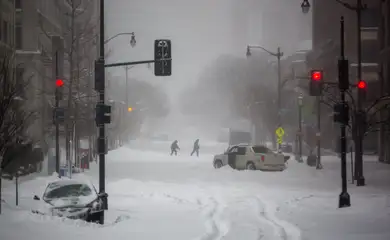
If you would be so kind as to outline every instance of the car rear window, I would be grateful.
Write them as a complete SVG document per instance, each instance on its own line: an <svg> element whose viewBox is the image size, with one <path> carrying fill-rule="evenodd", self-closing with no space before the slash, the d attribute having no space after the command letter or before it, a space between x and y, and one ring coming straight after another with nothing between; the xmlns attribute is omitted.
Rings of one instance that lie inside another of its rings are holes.
<svg viewBox="0 0 390 240"><path fill-rule="evenodd" d="M263 146L253 146L252 148L255 153L261 153L265 154L269 152L269 149L267 147Z"/></svg>

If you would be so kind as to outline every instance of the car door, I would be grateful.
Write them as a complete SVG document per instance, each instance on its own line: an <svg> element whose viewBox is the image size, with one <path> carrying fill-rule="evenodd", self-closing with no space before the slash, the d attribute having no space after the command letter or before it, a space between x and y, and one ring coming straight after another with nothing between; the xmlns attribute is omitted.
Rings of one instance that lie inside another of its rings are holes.
<svg viewBox="0 0 390 240"><path fill-rule="evenodd" d="M247 148L244 146L239 146L238 148L237 146L237 151L235 163L236 163L236 169L242 170L246 169L247 159Z"/></svg>
<svg viewBox="0 0 390 240"><path fill-rule="evenodd" d="M235 146L231 148L230 149L227 154L228 158L228 165L233 168L235 169L236 167L236 161L238 148L239 147Z"/></svg>

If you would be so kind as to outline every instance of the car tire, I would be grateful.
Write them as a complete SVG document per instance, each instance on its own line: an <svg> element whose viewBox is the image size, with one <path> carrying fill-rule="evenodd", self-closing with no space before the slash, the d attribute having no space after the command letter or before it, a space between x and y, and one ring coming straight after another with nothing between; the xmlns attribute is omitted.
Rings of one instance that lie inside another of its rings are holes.
<svg viewBox="0 0 390 240"><path fill-rule="evenodd" d="M256 170L255 164L252 162L248 162L246 166L246 169L249 170Z"/></svg>
<svg viewBox="0 0 390 240"><path fill-rule="evenodd" d="M214 163L214 168L217 169L221 168L223 165L222 161L220 160L216 160Z"/></svg>

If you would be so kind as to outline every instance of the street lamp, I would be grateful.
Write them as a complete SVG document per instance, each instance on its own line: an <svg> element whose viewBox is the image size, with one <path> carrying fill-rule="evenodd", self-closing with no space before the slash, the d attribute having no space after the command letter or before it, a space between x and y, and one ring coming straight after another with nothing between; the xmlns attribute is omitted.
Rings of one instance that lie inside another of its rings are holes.
<svg viewBox="0 0 390 240"><path fill-rule="evenodd" d="M308 0L303 0L302 5L301 3L302 12L305 14L309 12L311 6Z"/></svg>
<svg viewBox="0 0 390 240"><path fill-rule="evenodd" d="M278 128L281 127L281 90L282 86L281 79L281 58L284 54L285 53L281 52L280 47L277 48L277 52L272 52L260 46L254 46L248 45L247 48L246 56L248 57L251 56L251 52L250 49L252 48L256 48L260 49L277 58L278 78L277 90L278 94L278 98L277 102L278 106L278 123L277 121L278 127L277 125ZM278 144L278 150L282 149L281 148L281 144Z"/></svg>
<svg viewBox="0 0 390 240"><path fill-rule="evenodd" d="M252 56L251 55L250 47L248 46L247 45L247 49L246 56L248 57Z"/></svg>
<svg viewBox="0 0 390 240"><path fill-rule="evenodd" d="M135 34L134 32L125 32L123 33L119 33L115 35L104 41L104 44L106 44L113 39L114 39L120 36L125 35L131 35L130 43L131 47L135 47L136 43Z"/></svg>
<svg viewBox="0 0 390 240"><path fill-rule="evenodd" d="M135 47L136 43L136 41L134 33L133 33L131 37L130 43L131 47Z"/></svg>

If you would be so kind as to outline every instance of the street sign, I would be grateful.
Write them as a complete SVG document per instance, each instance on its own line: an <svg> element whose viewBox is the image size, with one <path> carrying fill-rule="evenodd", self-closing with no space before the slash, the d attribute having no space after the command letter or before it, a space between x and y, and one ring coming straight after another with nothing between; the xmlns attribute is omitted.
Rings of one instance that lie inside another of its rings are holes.
<svg viewBox="0 0 390 240"><path fill-rule="evenodd" d="M156 39L154 45L154 57L155 61L154 66L155 76L171 76L172 65L171 54L171 40L167 39Z"/></svg>
<svg viewBox="0 0 390 240"><path fill-rule="evenodd" d="M279 138L283 137L285 133L283 128L282 127L278 127L275 132L276 134Z"/></svg>

